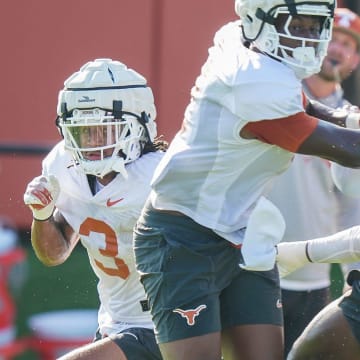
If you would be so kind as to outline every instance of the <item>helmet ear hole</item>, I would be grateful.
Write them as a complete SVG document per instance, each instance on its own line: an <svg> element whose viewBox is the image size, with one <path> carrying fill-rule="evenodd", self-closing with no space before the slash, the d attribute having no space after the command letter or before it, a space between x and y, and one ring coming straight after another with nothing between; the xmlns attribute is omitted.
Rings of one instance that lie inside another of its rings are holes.
<svg viewBox="0 0 360 360"><path fill-rule="evenodd" d="M246 17L249 22L253 23L253 18L248 14L247 13Z"/></svg>

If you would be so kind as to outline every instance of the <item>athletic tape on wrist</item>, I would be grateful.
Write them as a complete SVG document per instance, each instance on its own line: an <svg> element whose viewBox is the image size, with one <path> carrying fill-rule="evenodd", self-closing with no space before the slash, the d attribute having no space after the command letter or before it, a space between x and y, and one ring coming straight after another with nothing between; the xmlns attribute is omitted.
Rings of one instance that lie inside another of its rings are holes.
<svg viewBox="0 0 360 360"><path fill-rule="evenodd" d="M359 129L360 127L359 123L360 119L360 113L349 113L345 120L345 124L346 128L355 129Z"/></svg>

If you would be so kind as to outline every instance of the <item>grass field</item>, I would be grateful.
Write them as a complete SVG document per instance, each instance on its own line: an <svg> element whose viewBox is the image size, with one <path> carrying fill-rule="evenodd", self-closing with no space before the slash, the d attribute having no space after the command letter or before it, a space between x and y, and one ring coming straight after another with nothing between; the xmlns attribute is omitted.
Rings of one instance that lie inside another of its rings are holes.
<svg viewBox="0 0 360 360"><path fill-rule="evenodd" d="M16 274L12 281L17 283L22 276L21 273L25 271L25 279L24 284L18 291L13 291L13 295L17 306L17 320L16 324L18 337L29 335L31 332L28 326L28 320L31 315L47 311L67 309L93 309L98 307L98 298L96 288L97 281L90 267L85 249L79 244L69 259L62 265L55 267L46 267L38 261L29 245L24 245L27 255L26 267L20 273L16 278ZM15 359L28 360L34 360L40 358L35 353L29 351L18 356ZM30 240L25 237L22 244L29 244Z"/></svg>

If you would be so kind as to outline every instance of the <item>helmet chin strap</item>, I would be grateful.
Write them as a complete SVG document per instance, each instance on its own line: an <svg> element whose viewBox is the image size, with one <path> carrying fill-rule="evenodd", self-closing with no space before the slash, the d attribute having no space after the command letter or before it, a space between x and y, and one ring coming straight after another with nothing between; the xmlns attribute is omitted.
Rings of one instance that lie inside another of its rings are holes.
<svg viewBox="0 0 360 360"><path fill-rule="evenodd" d="M298 47L293 49L293 58L301 63L313 61L316 55L315 54L315 49L312 47Z"/></svg>
<svg viewBox="0 0 360 360"><path fill-rule="evenodd" d="M102 160L102 163L103 171L98 175L97 176L102 178L103 177L109 173L113 171L119 173L126 179L129 177L125 168L125 163L123 158L117 156L113 156Z"/></svg>
<svg viewBox="0 0 360 360"><path fill-rule="evenodd" d="M119 173L127 180L128 176L125 166L124 159L118 156L113 156L102 160L101 163L96 160L94 161L88 161L80 160L77 164L79 167L79 171L91 175L102 178L109 173L113 171Z"/></svg>
<svg viewBox="0 0 360 360"><path fill-rule="evenodd" d="M320 64L316 63L316 58L315 49L311 47L298 47L291 50L292 55L288 54L284 49L281 49L281 55L284 61L281 62L293 69L297 77L301 80L316 73L320 71ZM307 64L309 66L303 66Z"/></svg>
<svg viewBox="0 0 360 360"><path fill-rule="evenodd" d="M125 168L125 164L124 159L116 157L113 161L112 170L119 173L126 179L128 178L128 176L127 172Z"/></svg>

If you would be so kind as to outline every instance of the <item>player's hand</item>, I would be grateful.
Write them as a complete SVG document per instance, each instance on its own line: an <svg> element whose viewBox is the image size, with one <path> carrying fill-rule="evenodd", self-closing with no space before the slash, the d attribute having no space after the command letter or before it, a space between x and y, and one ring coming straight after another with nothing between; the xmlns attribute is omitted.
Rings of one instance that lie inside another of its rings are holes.
<svg viewBox="0 0 360 360"><path fill-rule="evenodd" d="M55 176L50 175L49 177L39 176L33 179L28 185L24 194L24 203L29 206L33 214L34 219L43 221L49 219L52 215L54 211L55 207L55 203L59 195L60 189L58 181Z"/></svg>
<svg viewBox="0 0 360 360"><path fill-rule="evenodd" d="M276 245L277 251L276 259L280 277L281 278L286 276L298 269L302 267L310 262L307 256L306 251L307 241L299 241L297 242L283 242Z"/></svg>

